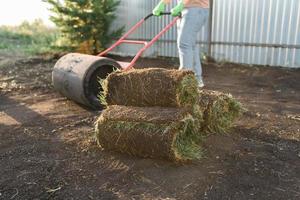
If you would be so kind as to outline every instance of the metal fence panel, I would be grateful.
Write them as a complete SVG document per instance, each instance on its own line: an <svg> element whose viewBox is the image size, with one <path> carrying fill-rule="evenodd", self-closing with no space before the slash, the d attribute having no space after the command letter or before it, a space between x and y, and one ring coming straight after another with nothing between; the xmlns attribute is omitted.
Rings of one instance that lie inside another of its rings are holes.
<svg viewBox="0 0 300 200"><path fill-rule="evenodd" d="M300 0L214 0L213 7L212 36L212 55L215 59L239 63L293 67L300 67ZM151 12L159 0L122 0L118 10L118 18L115 23L114 27L125 25L125 31L131 27L139 20ZM176 32L176 26L165 35L150 49L143 56L151 57L162 56L177 57ZM139 30L129 38L134 39L151 40L154 35L171 20L171 17L155 17L146 22ZM201 47L202 53L207 53L208 47L208 22L198 36L198 42ZM115 50L115 53L126 55L134 55L139 47L131 45L123 45ZM172 5L176 4L176 0L173 0Z"/></svg>

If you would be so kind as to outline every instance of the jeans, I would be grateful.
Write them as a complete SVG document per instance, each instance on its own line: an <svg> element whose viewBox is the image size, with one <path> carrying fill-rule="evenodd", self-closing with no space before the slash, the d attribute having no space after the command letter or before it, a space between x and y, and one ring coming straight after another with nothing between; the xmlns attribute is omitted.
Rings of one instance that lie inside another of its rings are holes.
<svg viewBox="0 0 300 200"><path fill-rule="evenodd" d="M180 70L185 69L194 71L199 83L203 83L202 76L202 68L200 60L200 56L199 47L196 43L198 34L203 26L204 26L208 19L209 14L209 10L207 8L193 7L185 8L182 13L182 19L179 20L177 25L178 33L177 43L178 47L180 64Z"/></svg>

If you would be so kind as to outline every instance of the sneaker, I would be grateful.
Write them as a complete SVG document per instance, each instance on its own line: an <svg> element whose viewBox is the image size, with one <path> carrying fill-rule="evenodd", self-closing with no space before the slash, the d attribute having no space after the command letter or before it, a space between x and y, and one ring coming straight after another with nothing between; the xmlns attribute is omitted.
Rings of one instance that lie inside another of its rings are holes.
<svg viewBox="0 0 300 200"><path fill-rule="evenodd" d="M202 80L198 82L198 86L199 88L203 88L205 86Z"/></svg>

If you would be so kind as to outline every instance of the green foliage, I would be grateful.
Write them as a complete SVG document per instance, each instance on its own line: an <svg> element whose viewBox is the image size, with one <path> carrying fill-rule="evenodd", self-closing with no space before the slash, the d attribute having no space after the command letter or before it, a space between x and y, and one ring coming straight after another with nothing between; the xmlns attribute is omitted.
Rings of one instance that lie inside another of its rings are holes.
<svg viewBox="0 0 300 200"><path fill-rule="evenodd" d="M176 139L174 146L175 150L179 155L181 157L185 159L190 160L199 159L203 157L203 151L200 145L200 144L202 140L201 136L199 133L200 127L199 125L191 115L190 115L185 118L185 119L181 121L181 126L183 126L178 129L179 133Z"/></svg>
<svg viewBox="0 0 300 200"><path fill-rule="evenodd" d="M236 119L244 112L244 110L241 104L230 95L223 95L225 96L220 96L218 100L213 103L212 105L206 112L207 117L206 122L206 127L207 125L205 132L210 133L216 133L223 134L228 133L229 129L231 128L234 121Z"/></svg>
<svg viewBox="0 0 300 200"><path fill-rule="evenodd" d="M56 51L55 47L55 42L58 37L58 33L56 29L47 27L42 20L38 19L31 23L24 21L21 25L17 26L0 26L0 51L4 52L17 53L30 54L28 55L46 53Z"/></svg>
<svg viewBox="0 0 300 200"><path fill-rule="evenodd" d="M59 0L43 0L48 3L52 6L50 10L55 14L50 18L59 28L63 36L69 41L69 45L82 51L95 54L106 47L112 40L112 39L120 36L123 31L123 27L111 32L111 26L116 17L115 12L120 2L119 0L64 0L63 2Z"/></svg>
<svg viewBox="0 0 300 200"><path fill-rule="evenodd" d="M100 79L99 77L98 82L100 86L99 91L100 91L98 95L97 96L101 104L102 105L106 107L108 106L106 99L107 87L107 79Z"/></svg>
<svg viewBox="0 0 300 200"><path fill-rule="evenodd" d="M106 100L106 96L108 95L108 81L107 77L104 79L100 79L102 78L98 77L99 89L98 87L99 91L99 94L97 96L101 104L102 105L106 107L108 106L108 104ZM117 68L113 68L113 72L111 73L121 71Z"/></svg>
<svg viewBox="0 0 300 200"><path fill-rule="evenodd" d="M189 75L185 77L184 78L180 83L178 88L177 89L177 95L178 93L177 99L181 106L192 106L196 104L199 98L198 83L195 76L193 75Z"/></svg>

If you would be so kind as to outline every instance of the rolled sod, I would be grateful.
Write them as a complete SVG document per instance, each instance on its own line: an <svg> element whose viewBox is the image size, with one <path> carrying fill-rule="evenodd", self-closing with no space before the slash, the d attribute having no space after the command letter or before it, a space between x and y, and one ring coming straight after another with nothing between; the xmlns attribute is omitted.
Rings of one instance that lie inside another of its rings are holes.
<svg viewBox="0 0 300 200"><path fill-rule="evenodd" d="M198 86L196 78L192 71L178 70L171 70L156 68L150 68L146 69L137 69L123 72L119 71L110 74L105 81L102 101L105 100L107 105L119 105L130 106L149 107L153 106L166 107L182 107L194 105L196 104L199 98Z"/></svg>
<svg viewBox="0 0 300 200"><path fill-rule="evenodd" d="M203 115L203 121L201 127L201 133L227 133L230 129L237 118L242 114L243 110L242 106L237 100L233 98L231 94L226 94L221 92L209 90L201 90L200 93L199 104L199 108L201 108Z"/></svg>
<svg viewBox="0 0 300 200"><path fill-rule="evenodd" d="M198 132L200 128L199 125L187 109L179 108L144 107L143 107L116 106L110 106L105 110L103 111L96 124L96 139L99 145L105 149L117 151L128 154L142 157L157 158L162 158L177 161L186 161L200 158L202 154L199 144L200 136Z"/></svg>

